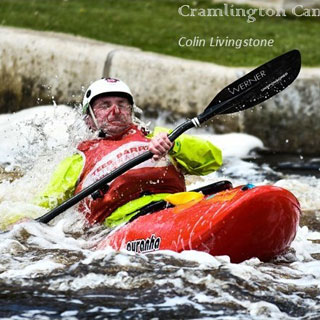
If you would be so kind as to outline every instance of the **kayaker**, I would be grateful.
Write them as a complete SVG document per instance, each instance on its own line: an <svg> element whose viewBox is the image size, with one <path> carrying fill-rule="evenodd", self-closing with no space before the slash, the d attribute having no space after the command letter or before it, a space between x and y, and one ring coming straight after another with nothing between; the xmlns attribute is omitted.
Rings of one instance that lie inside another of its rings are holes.
<svg viewBox="0 0 320 320"><path fill-rule="evenodd" d="M90 224L103 223L109 227L115 226L130 219L140 208L154 201L162 200L168 194L186 191L184 173L199 175L206 175L218 169L222 163L221 150L208 141L188 135L182 135L172 143L168 138L168 129L156 127L152 133L148 133L146 129L140 125L134 115L135 105L132 93L127 85L120 80L112 78L103 78L92 83L85 93L83 100L83 111L86 123L90 129L96 133L97 138L79 143L77 153L61 162L54 173L49 185L35 200L36 204L49 208L53 208L98 180L105 175L129 160L148 150L154 154L153 158L133 168L111 182L105 189L101 190L98 198L87 197L79 204L79 210L84 213Z"/></svg>

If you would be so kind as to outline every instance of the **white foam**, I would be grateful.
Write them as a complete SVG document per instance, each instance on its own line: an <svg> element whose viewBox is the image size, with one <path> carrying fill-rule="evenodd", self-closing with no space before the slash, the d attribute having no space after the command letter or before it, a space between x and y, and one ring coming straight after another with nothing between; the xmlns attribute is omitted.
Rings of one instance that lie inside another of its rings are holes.
<svg viewBox="0 0 320 320"><path fill-rule="evenodd" d="M14 278L23 278L34 277L40 274L47 274L55 270L60 268L64 269L64 265L60 263L57 263L50 258L45 258L39 262L31 262L26 259L25 263L20 263L16 269L12 265L10 269L1 273L0 276L1 279Z"/></svg>
<svg viewBox="0 0 320 320"><path fill-rule="evenodd" d="M282 187L291 191L298 199L303 210L320 210L320 198L319 194L320 186L320 180L313 177L299 177L299 179L286 179L280 180L274 184L277 186Z"/></svg>
<svg viewBox="0 0 320 320"><path fill-rule="evenodd" d="M145 285L149 280L141 280L137 278L131 276L125 271L120 271L115 275L99 274L91 273L72 279L55 279L51 281L50 289L53 290L65 291L70 290L76 291L85 288L109 287L129 290L127 289L139 288Z"/></svg>
<svg viewBox="0 0 320 320"><path fill-rule="evenodd" d="M60 149L69 147L74 138L70 136L70 126L75 126L79 131L86 132L85 126L80 118L78 113L73 109L63 105L58 106L46 106L36 107L20 111L13 114L0 115L0 122L1 126L0 133L0 158L2 164L9 163L11 168L18 165L27 165L34 160L49 150Z"/></svg>
<svg viewBox="0 0 320 320"><path fill-rule="evenodd" d="M284 319L285 316L286 318L286 315L280 311L278 307L271 303L264 301L254 303L250 303L249 307L250 315L255 318L259 317L259 319Z"/></svg>
<svg viewBox="0 0 320 320"><path fill-rule="evenodd" d="M258 148L263 148L263 143L261 140L254 136L242 133L230 133L228 134L223 134L219 135L213 134L207 135L209 134L204 134L198 135L201 137L209 141L218 147L223 151L223 157L233 157L242 158L248 155L251 150Z"/></svg>

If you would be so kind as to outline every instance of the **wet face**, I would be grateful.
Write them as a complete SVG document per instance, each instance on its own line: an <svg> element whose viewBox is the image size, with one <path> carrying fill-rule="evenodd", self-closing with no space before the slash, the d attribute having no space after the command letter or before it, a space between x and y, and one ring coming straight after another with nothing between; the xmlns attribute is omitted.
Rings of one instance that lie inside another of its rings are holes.
<svg viewBox="0 0 320 320"><path fill-rule="evenodd" d="M105 96L101 96L94 100L91 106L97 121L99 128L103 130L108 136L115 136L119 135L127 129L132 123L132 107L129 102L127 98L121 97ZM90 115L86 117L86 123L93 129L97 129Z"/></svg>

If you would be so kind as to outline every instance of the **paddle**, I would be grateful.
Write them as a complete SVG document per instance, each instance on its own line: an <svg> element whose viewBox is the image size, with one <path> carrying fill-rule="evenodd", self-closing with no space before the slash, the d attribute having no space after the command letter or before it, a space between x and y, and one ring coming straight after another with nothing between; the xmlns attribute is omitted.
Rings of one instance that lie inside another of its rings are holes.
<svg viewBox="0 0 320 320"><path fill-rule="evenodd" d="M201 124L218 114L227 114L237 112L254 106L268 99L284 89L296 79L301 67L301 57L298 50L292 50L268 62L252 71L234 82L225 88L212 100L203 113L196 117L185 122L176 128L168 137L172 142L184 132L193 127L200 127ZM104 189L108 183L130 169L143 162L153 157L153 154L148 151L122 165L96 182L86 188L71 198L49 212L36 220L40 222L47 223L60 214L80 201L98 190Z"/></svg>

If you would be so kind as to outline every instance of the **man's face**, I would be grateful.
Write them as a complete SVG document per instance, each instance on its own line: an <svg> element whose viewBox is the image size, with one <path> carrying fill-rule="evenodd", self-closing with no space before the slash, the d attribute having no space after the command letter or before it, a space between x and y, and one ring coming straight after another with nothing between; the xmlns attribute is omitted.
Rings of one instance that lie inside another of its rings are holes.
<svg viewBox="0 0 320 320"><path fill-rule="evenodd" d="M132 123L132 118L131 113L132 107L129 103L128 99L123 97L101 96L94 100L91 106L97 121L99 128L103 130L108 136L116 136L120 134L126 130ZM89 126L94 129L97 129L90 115L86 121Z"/></svg>

